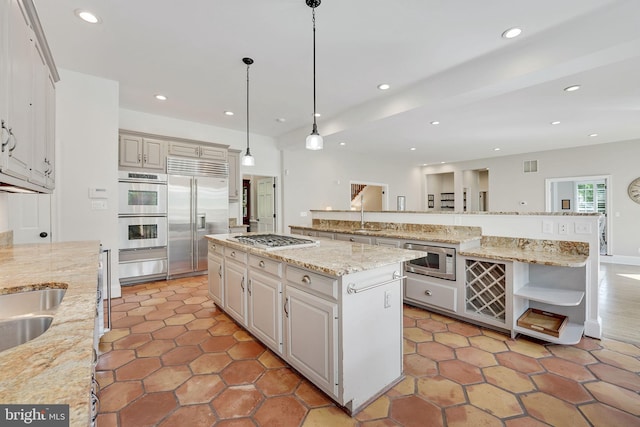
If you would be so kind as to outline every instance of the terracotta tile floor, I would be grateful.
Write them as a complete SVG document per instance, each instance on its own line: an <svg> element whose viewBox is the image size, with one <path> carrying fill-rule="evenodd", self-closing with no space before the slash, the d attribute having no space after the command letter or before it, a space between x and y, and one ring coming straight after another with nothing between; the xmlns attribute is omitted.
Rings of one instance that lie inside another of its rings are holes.
<svg viewBox="0 0 640 427"><path fill-rule="evenodd" d="M640 426L640 346L609 339L597 340L585 338L576 346L545 345L522 338L513 340L504 335L409 306L404 307L404 327L405 379L351 419L320 392L213 305L207 294L206 275L194 278L155 282L123 288L123 297L113 301L113 328L101 341L97 377L101 388L98 427L189 426L283 426L325 427L344 426L498 426L515 427L552 425L557 426Z"/></svg>

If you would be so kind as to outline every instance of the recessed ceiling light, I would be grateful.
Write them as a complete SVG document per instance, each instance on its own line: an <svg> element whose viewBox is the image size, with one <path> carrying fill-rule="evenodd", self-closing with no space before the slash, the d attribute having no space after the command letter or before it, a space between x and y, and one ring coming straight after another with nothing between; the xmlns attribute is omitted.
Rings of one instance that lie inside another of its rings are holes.
<svg viewBox="0 0 640 427"><path fill-rule="evenodd" d="M502 33L502 37L506 39L510 39L519 36L522 32L523 31L519 28L515 27L507 30Z"/></svg>
<svg viewBox="0 0 640 427"><path fill-rule="evenodd" d="M315 112L317 113L312 114L312 116L315 115L315 117L321 117L321 113Z"/></svg>
<svg viewBox="0 0 640 427"><path fill-rule="evenodd" d="M494 148L494 151L499 151L502 149L498 148Z"/></svg>
<svg viewBox="0 0 640 427"><path fill-rule="evenodd" d="M157 100L166 101L168 98L164 95L160 94L156 94L158 95L155 95L155 97Z"/></svg>
<svg viewBox="0 0 640 427"><path fill-rule="evenodd" d="M344 142L340 142L339 145L342 146L346 146L346 143Z"/></svg>
<svg viewBox="0 0 640 427"><path fill-rule="evenodd" d="M235 114L231 111L224 111L224 114L228 116L232 116Z"/></svg>
<svg viewBox="0 0 640 427"><path fill-rule="evenodd" d="M596 137L599 135L596 133L592 133L594 134L590 134L589 137Z"/></svg>
<svg viewBox="0 0 640 427"><path fill-rule="evenodd" d="M553 125L556 125L562 123L559 121L554 121L549 124Z"/></svg>
<svg viewBox="0 0 640 427"><path fill-rule="evenodd" d="M277 118L276 121L280 123L282 123L286 122L286 118L284 118L280 117L282 118Z"/></svg>
<svg viewBox="0 0 640 427"><path fill-rule="evenodd" d="M85 10L77 9L76 11L75 9L75 14L81 19L86 22L94 24L99 23L101 22L100 18L90 12Z"/></svg>
<svg viewBox="0 0 640 427"><path fill-rule="evenodd" d="M575 91L580 89L582 87L579 85L571 85L573 86L569 86L565 88L564 87L564 91L569 92Z"/></svg>
<svg viewBox="0 0 640 427"><path fill-rule="evenodd" d="M390 87L390 85L385 83L384 84L380 84L376 87L380 90L388 90Z"/></svg>
<svg viewBox="0 0 640 427"><path fill-rule="evenodd" d="M431 121L430 123L433 125L438 125L441 123L438 121Z"/></svg>
<svg viewBox="0 0 640 427"><path fill-rule="evenodd" d="M411 147L410 150L410 151L414 151L417 149L415 147Z"/></svg>
<svg viewBox="0 0 640 427"><path fill-rule="evenodd" d="M440 164L445 164L446 162L445 161L441 161Z"/></svg>

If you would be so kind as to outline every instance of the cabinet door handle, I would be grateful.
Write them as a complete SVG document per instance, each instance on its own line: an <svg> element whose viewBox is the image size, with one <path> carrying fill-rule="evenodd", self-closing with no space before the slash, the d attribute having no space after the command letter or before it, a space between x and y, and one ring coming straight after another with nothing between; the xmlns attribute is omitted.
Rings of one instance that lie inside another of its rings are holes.
<svg viewBox="0 0 640 427"><path fill-rule="evenodd" d="M289 318L288 305L288 301L289 301L288 297L285 298L284 307L284 311L287 318Z"/></svg>
<svg viewBox="0 0 640 427"><path fill-rule="evenodd" d="M243 275L240 285L241 286L243 293L245 290L244 283L245 279Z"/></svg>
<svg viewBox="0 0 640 427"><path fill-rule="evenodd" d="M222 265L220 265L218 275L219 273L219 276L222 280Z"/></svg>
<svg viewBox="0 0 640 427"><path fill-rule="evenodd" d="M247 287L249 296L253 295L252 294L252 290L251 288L252 284L252 280L250 279L249 278Z"/></svg>
<svg viewBox="0 0 640 427"><path fill-rule="evenodd" d="M262 259L259 263L259 267L264 268L265 266L264 260L263 262Z"/></svg>
<svg viewBox="0 0 640 427"><path fill-rule="evenodd" d="M1 130L0 135L4 134L6 130L7 136L6 141L2 140L1 143L1 152L4 152L6 144L7 145L8 145L11 137L11 133L10 129L6 126L5 120L1 120Z"/></svg>
<svg viewBox="0 0 640 427"><path fill-rule="evenodd" d="M430 290L425 290L425 295L430 296L432 295L432 291Z"/></svg>
<svg viewBox="0 0 640 427"><path fill-rule="evenodd" d="M147 154L144 154L143 157L143 162L146 164L148 161Z"/></svg>
<svg viewBox="0 0 640 427"><path fill-rule="evenodd" d="M14 142L13 146L9 148L9 155L11 156L13 151L14 151L17 146L17 138L13 132L11 127L8 129L9 133L9 139L13 138Z"/></svg>
<svg viewBox="0 0 640 427"><path fill-rule="evenodd" d="M302 278L301 282L309 285L311 284L311 280L310 276L306 275L305 274Z"/></svg>

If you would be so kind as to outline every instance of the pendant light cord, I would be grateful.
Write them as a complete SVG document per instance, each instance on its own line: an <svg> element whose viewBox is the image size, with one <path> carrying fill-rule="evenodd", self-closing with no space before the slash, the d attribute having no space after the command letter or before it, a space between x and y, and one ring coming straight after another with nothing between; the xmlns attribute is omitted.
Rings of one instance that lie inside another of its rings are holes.
<svg viewBox="0 0 640 427"><path fill-rule="evenodd" d="M317 132L316 117L316 32L315 7L313 7L312 10L313 35L313 124L314 122L313 130Z"/></svg>
<svg viewBox="0 0 640 427"><path fill-rule="evenodd" d="M247 132L247 154L249 154L249 72L250 64L247 64L247 116L246 114L247 120L247 126L246 124Z"/></svg>

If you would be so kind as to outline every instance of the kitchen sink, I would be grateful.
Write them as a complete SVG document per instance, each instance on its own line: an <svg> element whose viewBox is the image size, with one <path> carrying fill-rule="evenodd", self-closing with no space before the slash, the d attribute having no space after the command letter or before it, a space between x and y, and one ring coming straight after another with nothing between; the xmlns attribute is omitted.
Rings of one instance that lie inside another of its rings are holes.
<svg viewBox="0 0 640 427"><path fill-rule="evenodd" d="M0 319L5 319L17 316L21 316L55 310L60 304L67 289L59 289L46 289L22 292L13 294L0 295Z"/></svg>
<svg viewBox="0 0 640 427"><path fill-rule="evenodd" d="M0 352L25 343L36 338L44 333L50 326L54 316L35 316L33 317L23 317L5 320L0 320Z"/></svg>

